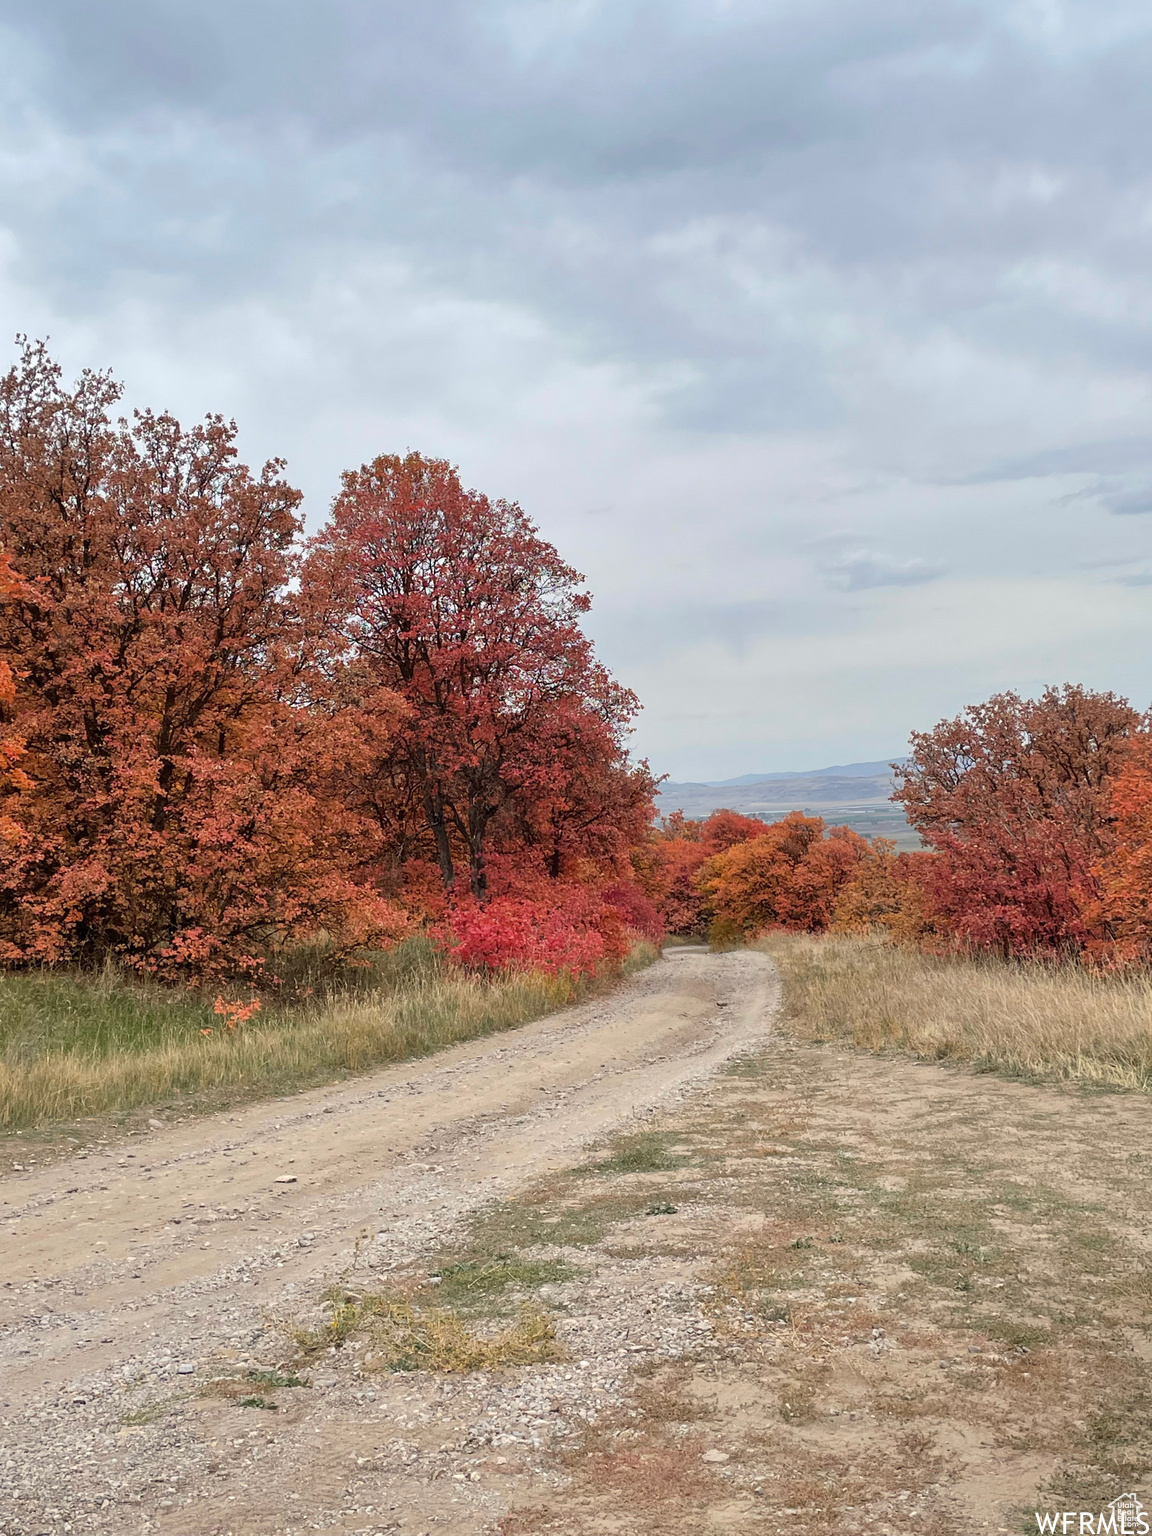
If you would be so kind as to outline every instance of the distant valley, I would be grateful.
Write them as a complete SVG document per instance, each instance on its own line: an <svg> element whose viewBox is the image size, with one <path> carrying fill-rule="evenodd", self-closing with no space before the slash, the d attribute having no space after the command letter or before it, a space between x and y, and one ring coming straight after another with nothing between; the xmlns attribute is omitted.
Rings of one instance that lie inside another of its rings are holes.
<svg viewBox="0 0 1152 1536"><path fill-rule="evenodd" d="M677 810L696 820L722 807L774 821L794 810L821 816L828 824L846 824L865 837L892 837L903 850L921 847L917 833L908 825L901 808L890 801L895 782L891 764L894 759L848 764L792 773L750 774L724 781L663 783L658 796L658 812L666 816Z"/></svg>

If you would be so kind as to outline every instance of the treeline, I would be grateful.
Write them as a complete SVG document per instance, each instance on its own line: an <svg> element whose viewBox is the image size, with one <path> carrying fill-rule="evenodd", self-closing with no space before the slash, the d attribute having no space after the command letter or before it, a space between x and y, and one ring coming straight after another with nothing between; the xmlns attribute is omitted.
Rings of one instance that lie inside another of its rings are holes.
<svg viewBox="0 0 1152 1536"><path fill-rule="evenodd" d="M700 823L669 817L647 857L643 881L674 934L710 930L718 938L748 937L774 927L803 931L884 929L897 938L932 948L995 952L1005 956L1080 956L1098 965L1145 964L1152 958L1152 723L1120 697L1065 685L1030 701L1006 692L912 738L910 758L897 771L896 799L926 846L923 852L897 853L889 840L866 841L845 827L826 829L822 819L793 814L770 826L725 810Z"/></svg>
<svg viewBox="0 0 1152 1536"><path fill-rule="evenodd" d="M299 495L276 460L254 473L237 460L235 424L214 415L188 430L168 414L115 418L120 389L108 375L88 372L70 387L42 345L28 343L0 385L0 689L4 719L0 755L0 960L10 965L118 963L164 979L273 978L277 957L305 940L346 958L422 928L467 963L582 970L625 953L637 927L658 933L658 918L632 878L631 851L646 841L653 816L653 776L625 750L637 701L599 665L578 621L589 605L581 580L515 505L464 489L450 464L416 455L382 457L345 475L325 527L303 543Z"/></svg>
<svg viewBox="0 0 1152 1536"><path fill-rule="evenodd" d="M637 702L598 662L579 622L590 604L581 580L516 505L467 490L446 461L384 455L344 476L325 526L305 542L296 492L275 460L255 473L237 460L235 424L214 415L188 430L166 413L115 417L120 387L99 372L68 385L42 345L26 342L0 386L0 956L9 967L119 964L165 980L272 980L292 947L315 945L338 964L422 931L462 965L578 972L621 961L637 938L708 933L731 941L778 927L803 931L881 929L924 946L1084 956L1102 965L1147 961L1152 951L1152 733L1148 719L1118 697L1066 686L1029 701L1005 693L914 739L896 794L927 850L909 854L797 813L771 825L724 810L699 823L675 815L653 829L655 780L626 750Z"/></svg>

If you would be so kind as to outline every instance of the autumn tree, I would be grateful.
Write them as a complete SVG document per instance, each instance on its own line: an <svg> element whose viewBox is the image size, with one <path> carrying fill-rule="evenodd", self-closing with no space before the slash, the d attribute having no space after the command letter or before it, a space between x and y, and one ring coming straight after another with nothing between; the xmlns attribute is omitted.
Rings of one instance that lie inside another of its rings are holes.
<svg viewBox="0 0 1152 1536"><path fill-rule="evenodd" d="M714 811L699 824L699 840L710 854L720 853L735 845L763 836L768 832L770 824L726 808L722 808Z"/></svg>
<svg viewBox="0 0 1152 1536"><path fill-rule="evenodd" d="M697 878L702 867L710 856L708 850L697 838L657 836L645 846L635 850L632 857L638 883L659 910L666 932L685 938L698 934L705 925L704 900Z"/></svg>
<svg viewBox="0 0 1152 1536"><path fill-rule="evenodd" d="M767 827L763 822L722 807L702 820L687 819L681 809L666 815L650 833L645 847L634 849L632 857L642 889L656 905L667 932L683 938L699 934L706 926L705 900L697 878L707 859L737 844L765 834Z"/></svg>
<svg viewBox="0 0 1152 1536"><path fill-rule="evenodd" d="M850 933L865 933L880 930L899 943L929 943L935 931L934 913L929 892L932 865L935 855L923 852L898 852L894 840L876 837L835 896L830 925L834 930Z"/></svg>
<svg viewBox="0 0 1152 1536"><path fill-rule="evenodd" d="M828 829L826 836L813 840L793 866L792 875L779 901L778 916L783 926L795 931L820 932L830 927L840 892L868 856L869 846L865 839L845 825Z"/></svg>
<svg viewBox="0 0 1152 1536"><path fill-rule="evenodd" d="M1115 830L1114 844L1101 867L1103 915L1115 937L1114 958L1124 961L1152 962L1152 735L1142 730L1134 738L1112 786L1109 803ZM1111 958L1105 951L1100 958Z"/></svg>
<svg viewBox="0 0 1152 1536"><path fill-rule="evenodd" d="M645 762L631 764L618 727L599 709L589 706L588 699L577 696L559 700L551 710L541 710L535 733L534 749L549 771L535 775L531 793L520 779L492 824L491 846L504 854L512 869L523 863L522 852L555 880L584 871L624 876L630 873L630 850L646 840L651 824L656 783Z"/></svg>
<svg viewBox="0 0 1152 1536"><path fill-rule="evenodd" d="M0 655L0 719L4 724L4 734L0 735L0 848L11 853L22 843L27 835L21 819L21 797L35 787L22 766L27 750L26 740L11 729L16 703L16 681L10 664ZM10 555L0 552L0 605L11 603L28 594L26 586L12 568Z"/></svg>
<svg viewBox="0 0 1152 1536"><path fill-rule="evenodd" d="M661 818L653 833L656 839L662 841L682 841L699 842L702 823L698 820L687 818L681 808Z"/></svg>
<svg viewBox="0 0 1152 1536"><path fill-rule="evenodd" d="M752 936L775 926L816 931L828 925L837 892L866 848L865 841L846 828L833 828L826 840L823 820L795 812L763 828L763 835L734 845L707 860L697 879L718 934Z"/></svg>
<svg viewBox="0 0 1152 1536"><path fill-rule="evenodd" d="M375 685L401 696L407 713L391 747L374 765L366 788L384 804L390 799L415 812L446 891L458 895L458 869L464 867L473 897L488 896L491 855L531 847L557 879L575 858L618 855L622 841L651 816L652 780L645 767L630 768L623 744L637 701L599 666L578 621L590 606L579 576L540 535L518 506L465 489L449 463L414 454L381 457L345 475L328 524L312 544L304 576L310 603L323 612L334 641L333 668L366 669Z"/></svg>
<svg viewBox="0 0 1152 1536"><path fill-rule="evenodd" d="M323 794L323 775L336 780L362 747L350 722L321 721L301 670L303 647L292 599L299 498L274 460L255 476L236 459L235 425L215 416L186 431L172 416L138 413L131 424L111 418L120 390L107 375L88 372L70 389L42 346L25 344L19 361L0 383L0 535L21 585L0 602L0 652L15 676L12 724L27 746L20 765L32 786L21 797L22 837L6 838L0 859L0 945L8 960L119 959L169 975L257 965L264 950L316 925L343 921L356 894L331 856L341 831Z"/></svg>
<svg viewBox="0 0 1152 1536"><path fill-rule="evenodd" d="M893 798L903 805L910 822L940 857L931 866L931 898L942 919L960 941L1010 954L1074 950L1106 935L1101 870L1112 851L1116 832L1108 794L1139 722L1137 712L1118 696L1069 685L1048 688L1038 700L1024 700L1013 693L1000 694L925 733L913 734L911 759L896 771L901 782Z"/></svg>

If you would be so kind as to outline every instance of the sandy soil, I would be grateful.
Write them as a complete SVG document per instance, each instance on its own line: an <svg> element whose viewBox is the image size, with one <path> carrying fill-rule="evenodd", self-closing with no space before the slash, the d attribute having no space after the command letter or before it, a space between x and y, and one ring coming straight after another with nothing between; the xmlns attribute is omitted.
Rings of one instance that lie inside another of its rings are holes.
<svg viewBox="0 0 1152 1536"><path fill-rule="evenodd" d="M794 1038L779 1021L775 975L764 955L679 953L611 996L520 1030L343 1087L149 1134L122 1148L3 1182L7 1227L0 1364L0 1530L7 1536L120 1536L681 1536L696 1531L741 1536L998 1536L1037 1530L1036 1512L1100 1511L1127 1493L1152 1506L1152 1219L1148 1214L1152 1102L1146 1095L1079 1093ZM528 1308L555 1330L549 1357L497 1370L392 1369L370 1318L337 1337L322 1298L330 1281L354 1311L376 1297L399 1299L489 1340Z"/></svg>
<svg viewBox="0 0 1152 1536"><path fill-rule="evenodd" d="M9 1174L0 1181L0 1342L2 1423L0 1530L7 1532L163 1530L196 1532L314 1529L377 1530L373 1521L331 1523L317 1512L333 1503L323 1456L344 1457L352 1425L333 1421L330 1398L310 1398L328 1428L307 1440L314 1485L303 1495L295 1472L310 1425L302 1423L241 1487L259 1483L259 1513L237 1514L235 1490L217 1496L203 1481L216 1473L212 1434L190 1393L215 1371L280 1359L285 1345L268 1320L313 1305L320 1286L354 1261L380 1272L399 1269L443 1241L462 1217L533 1178L571 1162L580 1147L657 1105L668 1104L734 1054L763 1041L775 1011L778 983L763 955L671 951L668 959L612 994L518 1030L341 1086L174 1127L151 1121L151 1132L111 1151L78 1155L42 1172ZM409 1508L379 1529L412 1529L423 1513Z"/></svg>

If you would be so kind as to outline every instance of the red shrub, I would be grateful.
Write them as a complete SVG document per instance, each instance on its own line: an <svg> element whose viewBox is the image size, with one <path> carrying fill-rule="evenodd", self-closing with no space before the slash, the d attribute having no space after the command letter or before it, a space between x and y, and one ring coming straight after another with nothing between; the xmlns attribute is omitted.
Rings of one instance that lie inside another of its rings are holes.
<svg viewBox="0 0 1152 1536"><path fill-rule="evenodd" d="M434 934L453 963L476 971L539 970L551 974L592 974L605 962L619 962L631 947L625 926L617 909L601 902L594 892L569 889L566 903L551 905L515 897L497 897L483 906L469 899L455 905Z"/></svg>
<svg viewBox="0 0 1152 1536"><path fill-rule="evenodd" d="M629 883L619 883L610 886L603 891L603 900L606 905L618 912L624 925L638 935L658 945L664 937L664 924L658 908L637 885Z"/></svg>

